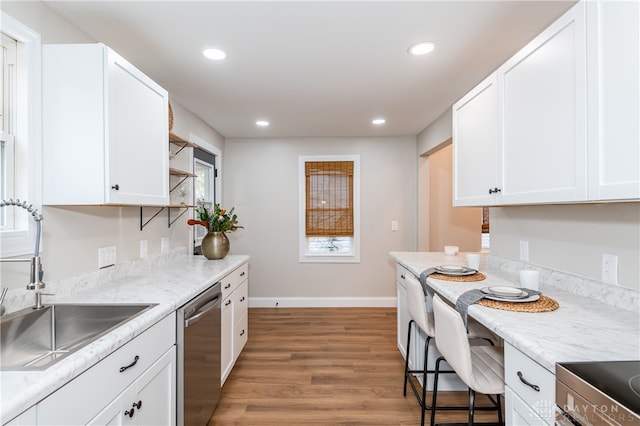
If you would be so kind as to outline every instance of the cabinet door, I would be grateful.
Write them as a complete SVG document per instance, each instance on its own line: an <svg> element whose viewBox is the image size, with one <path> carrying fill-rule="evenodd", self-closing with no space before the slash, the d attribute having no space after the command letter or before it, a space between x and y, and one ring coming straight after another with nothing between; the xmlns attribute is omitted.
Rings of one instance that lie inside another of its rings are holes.
<svg viewBox="0 0 640 426"><path fill-rule="evenodd" d="M502 182L501 195L503 204L580 201L586 199L586 48L585 3L579 3L497 70L501 90L499 96L502 107L502 142L499 175Z"/></svg>
<svg viewBox="0 0 640 426"><path fill-rule="evenodd" d="M109 49L107 70L108 112L108 146L109 158L107 184L107 200L112 203L130 203L161 205L168 204L169 200L168 149L168 97L166 91L114 52Z"/></svg>
<svg viewBox="0 0 640 426"><path fill-rule="evenodd" d="M239 355L246 344L248 340L248 315L246 314L238 320L235 324L234 329L234 345L233 362L235 363Z"/></svg>
<svg viewBox="0 0 640 426"><path fill-rule="evenodd" d="M410 319L407 308L406 299L406 288L399 280L397 283L397 345L404 359L406 359L406 341L408 333L408 323Z"/></svg>
<svg viewBox="0 0 640 426"><path fill-rule="evenodd" d="M131 408L134 403L140 405L134 416L137 425L169 425L176 424L176 350L174 346L140 377L136 383L137 394L133 401L125 401L125 408Z"/></svg>
<svg viewBox="0 0 640 426"><path fill-rule="evenodd" d="M135 399L136 395L134 384L128 388L114 400L109 404L97 415L86 424L92 426L98 426L102 425L109 426L113 426L134 425L135 421L133 417L136 414L135 409L131 411L129 406L125 407L125 403Z"/></svg>
<svg viewBox="0 0 640 426"><path fill-rule="evenodd" d="M234 339L234 329L233 298L233 294L231 296L223 300L221 308L221 377L222 385L230 372L233 365Z"/></svg>
<svg viewBox="0 0 640 426"><path fill-rule="evenodd" d="M547 426L548 424L530 407L521 399L517 395L510 387L506 386L505 389L505 424L509 425L530 426Z"/></svg>
<svg viewBox="0 0 640 426"><path fill-rule="evenodd" d="M595 200L640 199L640 114L640 4L636 1L600 1L588 3L589 100L589 199Z"/></svg>
<svg viewBox="0 0 640 426"><path fill-rule="evenodd" d="M453 202L454 206L482 206L496 204L499 198L489 193L489 189L498 188L497 176L498 164L498 125L497 83L495 74L492 74L453 106L453 159L454 187Z"/></svg>

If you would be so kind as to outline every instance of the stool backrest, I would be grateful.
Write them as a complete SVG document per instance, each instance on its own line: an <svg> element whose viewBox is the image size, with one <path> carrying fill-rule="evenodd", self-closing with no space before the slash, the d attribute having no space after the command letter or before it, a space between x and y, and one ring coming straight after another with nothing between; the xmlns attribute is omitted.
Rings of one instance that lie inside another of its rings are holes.
<svg viewBox="0 0 640 426"><path fill-rule="evenodd" d="M433 301L436 345L441 354L455 371L462 381L468 386L474 382L470 348L467 332L460 314L452 307L440 299L439 295L434 295Z"/></svg>
<svg viewBox="0 0 640 426"><path fill-rule="evenodd" d="M419 328L429 336L434 337L434 331L432 308L427 302L422 286L416 277L408 273L405 280L407 288L406 298L407 296L407 307L410 317L415 321Z"/></svg>

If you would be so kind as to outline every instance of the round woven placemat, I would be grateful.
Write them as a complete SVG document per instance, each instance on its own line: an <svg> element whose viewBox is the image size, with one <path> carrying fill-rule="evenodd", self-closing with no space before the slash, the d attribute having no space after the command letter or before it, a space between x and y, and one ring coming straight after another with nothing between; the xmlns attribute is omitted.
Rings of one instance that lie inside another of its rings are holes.
<svg viewBox="0 0 640 426"><path fill-rule="evenodd" d="M431 278L448 281L465 282L470 282L481 281L487 278L485 275L479 272L471 275L459 276L453 276L436 273L430 274L428 278Z"/></svg>
<svg viewBox="0 0 640 426"><path fill-rule="evenodd" d="M520 303L498 301L487 299L482 299L476 303L492 308L510 311L521 312L529 312L533 313L553 311L559 308L559 304L556 300L541 294L540 297L537 301Z"/></svg>

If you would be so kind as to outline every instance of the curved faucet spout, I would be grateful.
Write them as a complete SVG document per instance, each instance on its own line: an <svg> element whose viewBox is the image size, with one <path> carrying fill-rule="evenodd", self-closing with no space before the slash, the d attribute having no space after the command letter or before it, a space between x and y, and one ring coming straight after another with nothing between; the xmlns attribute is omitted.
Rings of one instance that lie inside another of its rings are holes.
<svg viewBox="0 0 640 426"><path fill-rule="evenodd" d="M40 250L41 228L42 215L39 214L37 209L33 208L33 205L25 201L9 199L9 200L2 199L0 202L0 207L11 206L21 207L29 212L36 223L36 230L34 254L31 259L0 259L2 261L30 261L30 281L27 285L27 290L35 290L36 294L36 302L35 309L39 309L43 307L41 301L40 290L45 287L45 283L42 281L44 272L43 272L39 254Z"/></svg>
<svg viewBox="0 0 640 426"><path fill-rule="evenodd" d="M7 200L3 199L0 202L0 207L11 206L21 207L29 212L33 218L36 223L36 237L35 241L34 258L39 256L41 233L41 227L42 215L39 214L37 209L33 208L33 205L28 203L27 201L21 201L18 199L15 200L11 199Z"/></svg>

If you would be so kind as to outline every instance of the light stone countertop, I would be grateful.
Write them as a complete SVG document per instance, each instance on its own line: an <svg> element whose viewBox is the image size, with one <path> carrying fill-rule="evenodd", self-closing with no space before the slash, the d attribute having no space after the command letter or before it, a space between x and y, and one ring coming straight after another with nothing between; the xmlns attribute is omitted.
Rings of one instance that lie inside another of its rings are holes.
<svg viewBox="0 0 640 426"><path fill-rule="evenodd" d="M0 424L3 424L40 401L171 313L223 277L248 261L249 255L229 255L221 260L212 261L200 256L189 256L185 255L171 258L162 263L142 264L135 268L130 268L124 276L114 276L113 280L100 282L98 287L87 284L86 279L77 279L77 289L67 289L67 295L55 298L54 303L103 303L107 304L124 303L152 303L157 305L76 352L43 371L0 371ZM51 303L51 299L45 301Z"/></svg>
<svg viewBox="0 0 640 426"><path fill-rule="evenodd" d="M490 308L475 304L469 307L468 314L554 374L556 362L615 360L640 360L640 312L631 305L628 310L602 302L594 293L587 297L562 288L562 282L545 283L541 279L540 288L542 293L558 301L560 308L552 312L534 313L514 312ZM428 285L438 294L453 303L466 291L487 286L519 286L518 277L499 269L487 268L486 255L479 269L487 278L478 282L456 282L427 278ZM442 265L466 265L466 257L461 253L452 257L443 253L391 252L391 257L418 277L426 268ZM606 294L613 286L603 285L601 291L603 295L601 300L607 299ZM628 297L633 303L637 303L637 292L629 290ZM616 286L615 291L621 290Z"/></svg>

